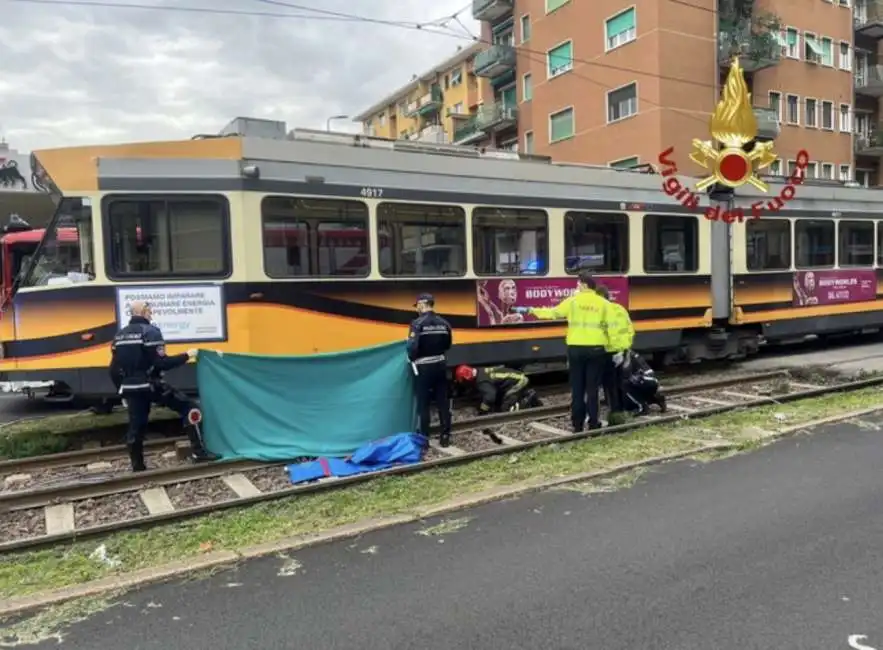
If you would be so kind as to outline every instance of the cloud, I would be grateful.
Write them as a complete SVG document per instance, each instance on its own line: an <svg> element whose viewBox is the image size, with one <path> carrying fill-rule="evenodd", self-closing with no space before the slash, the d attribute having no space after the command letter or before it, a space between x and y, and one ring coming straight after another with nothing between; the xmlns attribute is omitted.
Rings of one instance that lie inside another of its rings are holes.
<svg viewBox="0 0 883 650"><path fill-rule="evenodd" d="M74 3L48 6L30 1L4 2L0 36L5 51L0 61L0 134L21 151L58 146L185 138L197 133L215 133L234 117L247 116L287 121L288 127L325 128L326 118L340 114L354 115L455 52L457 47L469 44L464 28L451 21L444 35L364 22L323 19L323 14L252 0L117 0L150 8L89 7ZM356 14L382 20L417 23L435 20L464 9L465 0L372 0L289 0L312 9ZM228 15L173 10L170 6L274 14L270 16ZM472 35L480 30L471 17L471 6L458 15ZM336 122L336 128L357 129L345 120Z"/></svg>

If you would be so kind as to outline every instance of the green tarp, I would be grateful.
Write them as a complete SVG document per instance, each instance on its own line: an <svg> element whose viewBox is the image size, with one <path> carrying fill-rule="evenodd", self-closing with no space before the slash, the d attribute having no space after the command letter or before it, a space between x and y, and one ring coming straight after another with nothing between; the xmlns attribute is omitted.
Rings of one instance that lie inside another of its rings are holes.
<svg viewBox="0 0 883 650"><path fill-rule="evenodd" d="M363 444L396 433L413 432L415 423L413 374L407 360L404 341L380 346L341 353L303 356L258 356L200 351L197 367L199 393L204 417L203 432L207 448L228 458L242 458L265 461L285 461L301 456L343 457L350 454Z"/></svg>

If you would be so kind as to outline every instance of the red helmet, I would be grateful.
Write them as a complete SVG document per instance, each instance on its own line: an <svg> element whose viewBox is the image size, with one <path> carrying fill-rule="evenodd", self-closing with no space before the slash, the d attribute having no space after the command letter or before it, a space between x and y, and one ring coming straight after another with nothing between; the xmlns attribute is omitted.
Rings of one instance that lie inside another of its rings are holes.
<svg viewBox="0 0 883 650"><path fill-rule="evenodd" d="M459 365L455 370L454 377L457 382L465 382L472 381L475 377L477 373L474 368L466 365Z"/></svg>

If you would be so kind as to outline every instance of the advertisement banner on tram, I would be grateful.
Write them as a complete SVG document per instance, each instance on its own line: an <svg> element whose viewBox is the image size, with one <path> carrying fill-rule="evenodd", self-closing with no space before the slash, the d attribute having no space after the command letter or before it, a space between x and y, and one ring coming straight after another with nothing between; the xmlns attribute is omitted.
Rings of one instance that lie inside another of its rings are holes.
<svg viewBox="0 0 883 650"><path fill-rule="evenodd" d="M574 293L577 287L576 277L556 278L532 278L521 278L477 281L476 288L478 327L488 327L536 322L538 319L529 314L520 314L513 311L514 307L553 307ZM627 307L629 303L629 287L628 278L624 276L595 276L596 283L607 287L611 296L611 300Z"/></svg>
<svg viewBox="0 0 883 650"><path fill-rule="evenodd" d="M795 272L793 279L793 305L798 307L860 302L876 300L877 291L877 278L875 269L842 269L840 270L822 270Z"/></svg>

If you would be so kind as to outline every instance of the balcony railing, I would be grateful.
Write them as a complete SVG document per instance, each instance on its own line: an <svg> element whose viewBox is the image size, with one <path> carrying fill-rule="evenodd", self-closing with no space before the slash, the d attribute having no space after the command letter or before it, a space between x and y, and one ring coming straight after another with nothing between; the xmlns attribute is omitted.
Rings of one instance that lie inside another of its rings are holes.
<svg viewBox="0 0 883 650"><path fill-rule="evenodd" d="M494 104L480 107L476 114L454 131L454 144L466 144L484 138L487 134L509 128L517 124L518 111L516 107L505 105L499 102Z"/></svg>
<svg viewBox="0 0 883 650"><path fill-rule="evenodd" d="M754 107L754 112L757 124L757 139L763 141L769 141L774 140L779 136L781 127L779 117L775 108L761 107Z"/></svg>
<svg viewBox="0 0 883 650"><path fill-rule="evenodd" d="M877 64L866 66L857 66L854 76L854 84L856 93L873 97L879 97L883 96L883 65Z"/></svg>
<svg viewBox="0 0 883 650"><path fill-rule="evenodd" d="M441 89L437 87L432 87L431 91L407 104L405 112L408 117L416 114L426 115L438 111L442 105L443 97Z"/></svg>
<svg viewBox="0 0 883 650"><path fill-rule="evenodd" d="M759 32L753 31L750 26L743 24L729 24L722 22L720 26L719 39L719 60L721 67L729 67L733 57L738 55L743 69L747 72L753 72L777 65L782 55L783 45L773 33L765 31Z"/></svg>
<svg viewBox="0 0 883 650"><path fill-rule="evenodd" d="M883 156L883 138L880 133L883 133L883 128L868 134L855 134L854 139L854 150L857 155L876 156L874 157Z"/></svg>
<svg viewBox="0 0 883 650"><path fill-rule="evenodd" d="M514 0L473 0L472 7L473 19L481 21L494 21L508 14L512 13L514 6Z"/></svg>
<svg viewBox="0 0 883 650"><path fill-rule="evenodd" d="M482 77L496 77L509 71L515 68L516 60L516 52L514 47L508 45L496 44L481 52L476 55L474 63L474 75Z"/></svg>
<svg viewBox="0 0 883 650"><path fill-rule="evenodd" d="M863 0L855 3L853 15L855 32L868 37L878 39L883 38L883 0Z"/></svg>

